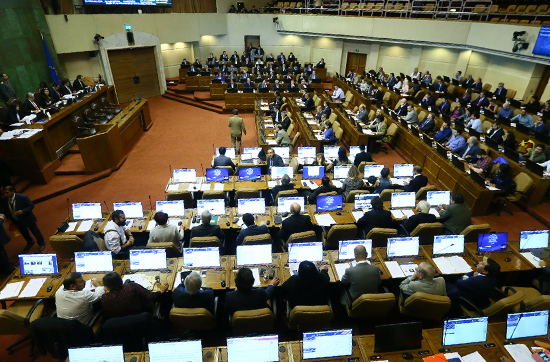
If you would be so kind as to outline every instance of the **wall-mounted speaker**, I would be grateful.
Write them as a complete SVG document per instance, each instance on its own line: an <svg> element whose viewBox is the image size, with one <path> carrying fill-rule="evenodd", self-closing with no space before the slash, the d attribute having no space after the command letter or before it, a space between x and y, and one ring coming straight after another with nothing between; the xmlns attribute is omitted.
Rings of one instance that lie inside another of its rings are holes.
<svg viewBox="0 0 550 362"><path fill-rule="evenodd" d="M128 45L134 45L134 36L133 32L129 31L126 33L127 37Z"/></svg>

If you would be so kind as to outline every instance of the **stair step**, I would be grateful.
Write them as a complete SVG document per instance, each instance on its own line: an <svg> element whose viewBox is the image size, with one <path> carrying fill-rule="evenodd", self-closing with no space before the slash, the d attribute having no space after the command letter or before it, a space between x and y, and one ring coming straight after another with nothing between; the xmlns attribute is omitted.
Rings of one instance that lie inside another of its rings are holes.
<svg viewBox="0 0 550 362"><path fill-rule="evenodd" d="M175 94L169 91L166 91L162 96L166 98L175 101L193 106L210 111L222 114L224 111L223 109L206 104L203 102L197 102L193 99L183 96L179 94Z"/></svg>

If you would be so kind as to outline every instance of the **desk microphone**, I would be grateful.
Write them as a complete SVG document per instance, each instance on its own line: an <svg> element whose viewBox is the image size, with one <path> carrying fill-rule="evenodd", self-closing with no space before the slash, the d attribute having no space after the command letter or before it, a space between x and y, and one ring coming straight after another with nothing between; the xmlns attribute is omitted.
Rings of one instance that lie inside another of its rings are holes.
<svg viewBox="0 0 550 362"><path fill-rule="evenodd" d="M443 248L436 253L435 252L432 254L437 255L441 254L441 252L455 245L454 243L450 245L444 248Z"/></svg>
<svg viewBox="0 0 550 362"><path fill-rule="evenodd" d="M172 178L172 169L170 163L169 166L170 172L169 177Z"/></svg>
<svg viewBox="0 0 550 362"><path fill-rule="evenodd" d="M107 212L110 212L107 204L105 200L104 199L104 203L106 207Z"/></svg>
<svg viewBox="0 0 550 362"><path fill-rule="evenodd" d="M151 197L149 194L148 198L149 196L150 207L151 212L153 209L152 204Z"/></svg>
<svg viewBox="0 0 550 362"><path fill-rule="evenodd" d="M203 165L201 162L201 170L203 175L205 175L204 168L203 169Z"/></svg>
<svg viewBox="0 0 550 362"><path fill-rule="evenodd" d="M68 229L69 225L67 221L70 217L70 207L69 198L67 198L68 215L67 220L62 222L61 225L56 229L60 232L64 232Z"/></svg>

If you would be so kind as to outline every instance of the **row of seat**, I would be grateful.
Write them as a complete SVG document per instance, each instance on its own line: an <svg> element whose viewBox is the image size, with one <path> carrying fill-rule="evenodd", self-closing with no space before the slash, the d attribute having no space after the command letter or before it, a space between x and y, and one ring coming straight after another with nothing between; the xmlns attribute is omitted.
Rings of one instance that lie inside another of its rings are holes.
<svg viewBox="0 0 550 362"><path fill-rule="evenodd" d="M73 117L73 121L79 131L79 137L90 136L96 134L95 125L108 123L113 117L121 111L121 108L117 105L110 104L105 96L97 103L93 103L91 107L85 109L83 113Z"/></svg>

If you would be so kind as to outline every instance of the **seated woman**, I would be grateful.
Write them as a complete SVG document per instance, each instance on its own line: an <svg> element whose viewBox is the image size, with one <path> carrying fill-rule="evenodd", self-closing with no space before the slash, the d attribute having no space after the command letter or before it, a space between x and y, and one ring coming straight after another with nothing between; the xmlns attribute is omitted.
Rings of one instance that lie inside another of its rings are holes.
<svg viewBox="0 0 550 362"><path fill-rule="evenodd" d="M332 129L332 125L329 123L331 122L325 122L324 139L330 141L327 143L331 145L334 144L336 141L336 137L333 130Z"/></svg>
<svg viewBox="0 0 550 362"><path fill-rule="evenodd" d="M409 90L409 83L407 79L406 78L403 82L403 85L401 89L401 94L408 94Z"/></svg>
<svg viewBox="0 0 550 362"><path fill-rule="evenodd" d="M250 268L243 267L236 273L235 280L236 290L226 293L225 304L227 312L231 315L236 311L243 310L248 310L259 309L268 307L267 302L273 293L274 287L279 284L279 278L274 278L270 285L266 288L253 288L254 282L254 277Z"/></svg>
<svg viewBox="0 0 550 362"><path fill-rule="evenodd" d="M177 245L179 250L181 251L181 241L183 238L183 230L179 230L178 226L168 224L168 214L163 212L158 212L153 216L157 226L151 230L149 236L148 243L155 243L172 242Z"/></svg>
<svg viewBox="0 0 550 362"><path fill-rule="evenodd" d="M20 107L19 102L12 102L8 109L7 114L7 122L8 124L19 123L23 117L20 114Z"/></svg>
<svg viewBox="0 0 550 362"><path fill-rule="evenodd" d="M465 104L470 103L472 96L472 90L471 88L467 88L463 96L459 101L463 101Z"/></svg>
<svg viewBox="0 0 550 362"><path fill-rule="evenodd" d="M512 132L507 131L509 130L504 129L504 134L502 138L502 146L505 147L515 150L516 148L516 143L515 134Z"/></svg>
<svg viewBox="0 0 550 362"><path fill-rule="evenodd" d="M39 106L42 108L47 108L51 106L55 103L55 100L50 96L50 92L48 88L42 88L40 92L40 97L38 100Z"/></svg>
<svg viewBox="0 0 550 362"><path fill-rule="evenodd" d="M221 71L216 75L215 79L218 79L222 81L223 82L225 82L225 77Z"/></svg>
<svg viewBox="0 0 550 362"><path fill-rule="evenodd" d="M354 165L348 170L348 177L343 181L342 186L342 190L345 201L350 191L355 190L361 190L365 188L365 184L361 178L358 168Z"/></svg>
<svg viewBox="0 0 550 362"><path fill-rule="evenodd" d="M302 261L299 266L297 275L291 276L282 286L283 297L289 302L290 308L293 308L298 305L325 305L328 301L328 290L330 279L328 273L328 269L325 265L319 270L311 261Z"/></svg>
<svg viewBox="0 0 550 362"><path fill-rule="evenodd" d="M451 120L453 120L462 116L465 112L463 106L461 102L458 102L456 107L452 110L450 117Z"/></svg>
<svg viewBox="0 0 550 362"><path fill-rule="evenodd" d="M495 100L491 99L489 105L484 108L487 110L488 110L494 114L498 113L498 106Z"/></svg>
<svg viewBox="0 0 550 362"><path fill-rule="evenodd" d="M390 172L389 168L385 167L381 170L381 176L374 185L375 187L374 193L381 193L383 190L391 188L391 181L389 177L390 173Z"/></svg>
<svg viewBox="0 0 550 362"><path fill-rule="evenodd" d="M351 163L348 158L346 150L344 147L339 147L338 152L338 157L333 163L334 166L340 166L347 165L351 164Z"/></svg>
<svg viewBox="0 0 550 362"><path fill-rule="evenodd" d="M327 162L323 153L318 153L315 160L312 165L315 166L324 166L324 169L325 173L330 172L332 171L333 165Z"/></svg>
<svg viewBox="0 0 550 362"><path fill-rule="evenodd" d="M511 169L509 164L500 164L499 169L496 175L492 178L490 182L497 188L506 192L512 192L516 185L514 181L510 174Z"/></svg>

